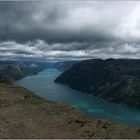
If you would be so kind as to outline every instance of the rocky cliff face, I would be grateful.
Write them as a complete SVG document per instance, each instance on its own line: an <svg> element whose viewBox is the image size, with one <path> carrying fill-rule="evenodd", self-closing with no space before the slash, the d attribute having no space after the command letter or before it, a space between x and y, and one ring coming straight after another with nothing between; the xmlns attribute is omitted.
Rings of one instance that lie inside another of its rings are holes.
<svg viewBox="0 0 140 140"><path fill-rule="evenodd" d="M4 75L1 73L0 76L0 83L3 83L12 84L12 81L8 76Z"/></svg>
<svg viewBox="0 0 140 140"><path fill-rule="evenodd" d="M140 60L136 60L122 59L114 60L116 59L99 60L101 59L95 59L93 60L88 60L82 61L76 64L66 71L55 80L55 82L66 84L70 85L72 88L80 90L84 92L92 94L98 97L106 100L111 102L120 103L125 105L132 106L140 107Z"/></svg>
<svg viewBox="0 0 140 140"><path fill-rule="evenodd" d="M125 138L140 138L140 129L133 128L123 125L110 121L105 120L89 119L84 116L81 112L68 106L49 101L46 101L36 96L31 92L23 88L4 84L0 84L0 138L14 138L12 139L21 138L69 138Z"/></svg>
<svg viewBox="0 0 140 140"><path fill-rule="evenodd" d="M30 75L34 75L41 71L42 71L48 68L55 68L61 71L63 71L70 67L75 63L77 62L73 61L55 62L57 63L49 62L44 62L28 61L0 61L0 83L12 83L12 81L18 80Z"/></svg>
<svg viewBox="0 0 140 140"><path fill-rule="evenodd" d="M64 61L62 62L57 62L55 67L60 71L63 72L71 67L79 61Z"/></svg>
<svg viewBox="0 0 140 140"><path fill-rule="evenodd" d="M12 81L18 80L23 78L29 75L34 75L43 70L46 69L47 66L45 62L34 62L30 61L26 62L20 61L1 61L0 64L0 83L12 83Z"/></svg>

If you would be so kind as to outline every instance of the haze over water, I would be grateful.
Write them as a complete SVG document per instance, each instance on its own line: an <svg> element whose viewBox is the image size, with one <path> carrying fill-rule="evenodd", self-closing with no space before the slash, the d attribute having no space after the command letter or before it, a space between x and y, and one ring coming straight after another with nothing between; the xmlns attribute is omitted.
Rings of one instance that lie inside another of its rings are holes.
<svg viewBox="0 0 140 140"><path fill-rule="evenodd" d="M61 74L58 70L54 69L47 69L37 74L39 75L29 76L21 80L15 82L16 85L19 85L28 89L32 91L37 95L45 99L67 104L71 105L71 106L76 108L85 113L87 116L95 118L108 119L110 119L118 122L125 123L130 125L139 127L140 129L140 109L131 108L122 106L104 101L98 99L94 96L84 93L74 90L69 87L65 85L59 84L54 83L55 78Z"/></svg>

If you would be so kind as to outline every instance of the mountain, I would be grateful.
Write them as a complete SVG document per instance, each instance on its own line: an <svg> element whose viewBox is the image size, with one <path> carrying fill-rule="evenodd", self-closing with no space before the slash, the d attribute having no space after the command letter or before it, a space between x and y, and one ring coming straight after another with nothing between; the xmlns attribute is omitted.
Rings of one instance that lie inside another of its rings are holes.
<svg viewBox="0 0 140 140"><path fill-rule="evenodd" d="M36 64L33 63L33 64L28 65L24 63L19 63L15 62L11 63L5 63L7 62L0 64L0 83L12 83L12 81L18 80L23 78L29 75L33 75L38 73L39 71L43 70L40 65Z"/></svg>
<svg viewBox="0 0 140 140"><path fill-rule="evenodd" d="M3 83L12 84L12 80L7 76L2 74L0 74L0 83Z"/></svg>
<svg viewBox="0 0 140 140"><path fill-rule="evenodd" d="M79 61L74 60L76 61L63 61L57 62L52 64L52 68L55 68L60 71L63 72L71 67Z"/></svg>
<svg viewBox="0 0 140 140"><path fill-rule="evenodd" d="M55 102L50 101L46 101L36 96L31 92L24 88L11 85L4 84L0 84L0 139L26 139L24 138L32 139L47 138L51 139L55 138L60 139L65 138L69 139L72 138L76 139L77 138L84 138L82 139L91 138L101 138L105 139L110 138L140 138L140 129L128 127L128 126L117 123L107 120L90 119L84 116L82 113L75 109L65 105L59 104Z"/></svg>
<svg viewBox="0 0 140 140"><path fill-rule="evenodd" d="M109 59L105 60L97 59L94 59L90 60L85 60L78 63L77 63L60 75L55 81L55 82L69 85L72 88L91 94L96 96L99 98L112 102L129 106L140 107L140 60L128 59Z"/></svg>
<svg viewBox="0 0 140 140"><path fill-rule="evenodd" d="M54 62L46 62L30 61L0 61L0 83L11 83L16 80L19 80L27 76L32 75L36 75L37 73L42 71L48 68L54 68L59 70L60 71L64 71L69 68L75 63L77 62L75 61L70 61Z"/></svg>

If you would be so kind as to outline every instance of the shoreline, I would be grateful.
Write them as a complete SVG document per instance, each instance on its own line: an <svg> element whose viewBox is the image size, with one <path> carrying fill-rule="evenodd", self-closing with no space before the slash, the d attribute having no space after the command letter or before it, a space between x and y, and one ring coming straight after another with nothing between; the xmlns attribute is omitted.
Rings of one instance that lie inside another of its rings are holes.
<svg viewBox="0 0 140 140"><path fill-rule="evenodd" d="M56 102L45 100L37 96L32 92L26 89L19 86L16 86L4 84L0 84L0 131L3 133L0 133L0 138L61 138L117 138L140 138L140 129L117 123L113 121L97 119L90 119L86 117L83 113L76 109L64 104L60 104Z"/></svg>

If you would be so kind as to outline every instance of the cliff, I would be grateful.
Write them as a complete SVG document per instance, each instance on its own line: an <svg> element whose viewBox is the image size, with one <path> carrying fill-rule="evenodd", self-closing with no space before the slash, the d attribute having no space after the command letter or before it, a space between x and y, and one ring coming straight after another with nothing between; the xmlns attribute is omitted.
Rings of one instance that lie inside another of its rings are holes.
<svg viewBox="0 0 140 140"><path fill-rule="evenodd" d="M35 64L25 65L22 63L23 64L19 63L18 63L12 62L14 63L6 64L8 63L0 64L0 83L12 83L12 81L18 80L23 78L29 75L33 75L38 73L40 71L44 69L41 69L39 65Z"/></svg>
<svg viewBox="0 0 140 140"><path fill-rule="evenodd" d="M45 62L29 61L0 61L0 83L7 83L11 84L13 81L18 80L30 75L35 75L39 72L44 70L48 68L55 68L59 70L59 71L63 71L67 69L73 65L73 64L77 62L75 61L70 61L54 62Z"/></svg>
<svg viewBox="0 0 140 140"><path fill-rule="evenodd" d="M55 81L55 82L69 85L70 87L87 93L92 94L98 97L106 100L112 102L129 106L140 107L140 60L120 59L110 59L104 60L98 59L94 59L92 60L88 60L82 61L74 65L69 69L60 75Z"/></svg>
<svg viewBox="0 0 140 140"><path fill-rule="evenodd" d="M0 138L10 138L14 139L19 138L57 138L140 138L140 129L133 128L123 125L110 121L105 120L89 119L85 117L82 113L75 109L68 106L59 104L51 101L46 101L36 96L31 92L23 88L15 86L3 84L0 84Z"/></svg>

